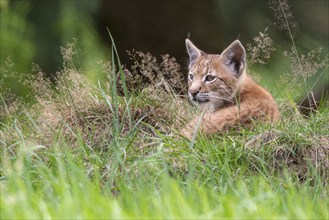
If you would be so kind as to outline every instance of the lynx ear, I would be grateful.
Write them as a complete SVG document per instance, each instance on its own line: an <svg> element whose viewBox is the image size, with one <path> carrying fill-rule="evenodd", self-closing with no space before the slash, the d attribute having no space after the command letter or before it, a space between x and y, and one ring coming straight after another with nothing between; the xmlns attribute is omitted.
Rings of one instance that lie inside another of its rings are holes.
<svg viewBox="0 0 329 220"><path fill-rule="evenodd" d="M221 55L222 58L225 65L238 77L242 74L246 67L246 53L244 48L242 45L239 40L235 40L234 42L225 49Z"/></svg>
<svg viewBox="0 0 329 220"><path fill-rule="evenodd" d="M185 41L187 50L189 57L189 66L194 63L197 58L201 56L202 51L197 48L189 39L185 39L187 40Z"/></svg>

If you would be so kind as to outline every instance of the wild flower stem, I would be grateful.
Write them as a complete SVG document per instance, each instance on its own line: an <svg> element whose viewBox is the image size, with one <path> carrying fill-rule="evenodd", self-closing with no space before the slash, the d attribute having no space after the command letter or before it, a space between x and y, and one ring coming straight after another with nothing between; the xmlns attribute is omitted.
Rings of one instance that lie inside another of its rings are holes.
<svg viewBox="0 0 329 220"><path fill-rule="evenodd" d="M283 4L281 0L277 0L279 1L279 5L280 11L281 11L283 15L287 26L287 31L288 29L290 39L292 43L294 52L296 56L298 63L300 67L300 71L302 72L301 76L302 76L304 83L305 86L307 90L307 94L310 93L311 93L311 96L313 99L314 104L315 102L313 93L309 87L308 82L308 77L307 75L305 76L302 64L300 60L296 45L295 43L293 34L292 34L288 19L284 10L283 9ZM308 96L308 100L310 105L311 105L311 99L309 95Z"/></svg>
<svg viewBox="0 0 329 220"><path fill-rule="evenodd" d="M189 149L192 149L194 145L195 141L196 138L200 127L202 123L203 118L206 110L206 107L202 112L200 116L197 124L194 131L191 142L190 141Z"/></svg>
<svg viewBox="0 0 329 220"><path fill-rule="evenodd" d="M71 99L74 110L76 112L79 125L82 125L82 120L80 116L80 112L78 110L76 105L75 104L74 100L70 91L68 85L66 81L66 78L63 79L65 80L63 80L68 93L70 98Z"/></svg>

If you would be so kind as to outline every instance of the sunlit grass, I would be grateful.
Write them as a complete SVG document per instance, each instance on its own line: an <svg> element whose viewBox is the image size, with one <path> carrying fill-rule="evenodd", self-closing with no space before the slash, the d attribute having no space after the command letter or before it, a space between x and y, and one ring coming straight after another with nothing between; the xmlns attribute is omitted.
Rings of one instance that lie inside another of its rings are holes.
<svg viewBox="0 0 329 220"><path fill-rule="evenodd" d="M312 183L297 183L287 172L283 177L269 176L264 176L248 172L249 165L253 157L244 157L244 161L233 162L237 156L228 148L219 149L220 153L206 149L187 152L183 149L178 149L177 156L189 157L193 161L188 164L187 172L183 174L174 171L163 148L158 147L157 152L152 155L141 157L121 167L121 172L114 168L105 166L108 171L108 177L102 177L105 172L98 168L95 160L91 166L86 163L84 150L75 151L69 146L51 146L47 148L22 143L17 146L15 157L6 150L2 152L1 207L1 215L2 219L19 218L25 219L38 218L140 218L270 218L324 219L328 218L327 205L328 190L319 179ZM200 154L207 158L216 156L217 166L213 162L203 164L204 168L201 168ZM212 141L203 140L201 145L209 145L214 147ZM113 183L111 176L116 171L120 172Z"/></svg>

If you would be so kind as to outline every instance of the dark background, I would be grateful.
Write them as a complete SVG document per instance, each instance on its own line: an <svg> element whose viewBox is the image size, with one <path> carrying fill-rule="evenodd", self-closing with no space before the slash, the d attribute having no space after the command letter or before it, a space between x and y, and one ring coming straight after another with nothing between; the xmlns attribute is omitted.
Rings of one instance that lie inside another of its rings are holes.
<svg viewBox="0 0 329 220"><path fill-rule="evenodd" d="M283 55L283 51L291 49L291 42L285 31L281 31L273 24L275 20L274 15L267 1L257 0L216 0L161 0L65 0L61 1L51 0L27 0L21 1L1 0L0 4L1 26L1 66L7 65L9 57L13 70L29 75L33 63L37 63L49 77L61 69L62 63L60 47L76 39L79 53L79 64L89 78L96 78L94 71L94 65L97 60L110 60L111 41L107 31L107 27L111 31L118 49L121 61L129 66L131 62L128 57L126 51L134 49L150 53L157 57L163 54L171 54L185 69L187 57L184 40L189 34L192 41L201 49L210 53L219 53L234 40L238 38L245 45L252 42L253 37L268 27L268 31L277 49L268 65L264 67L255 67L256 70L265 70L264 77L271 84L274 78L278 78L279 73L287 71L289 64ZM329 36L328 0L299 0L297 1L289 1L294 18L298 23L299 31L295 38L297 49L302 53L317 47L322 47L324 55L328 54ZM16 89L17 85L10 86L13 82L2 72L1 80L9 87Z"/></svg>

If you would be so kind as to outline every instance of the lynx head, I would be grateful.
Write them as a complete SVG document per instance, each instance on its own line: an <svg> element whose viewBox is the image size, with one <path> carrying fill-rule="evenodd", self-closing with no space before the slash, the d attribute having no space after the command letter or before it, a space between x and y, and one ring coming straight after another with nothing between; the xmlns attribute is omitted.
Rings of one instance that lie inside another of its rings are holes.
<svg viewBox="0 0 329 220"><path fill-rule="evenodd" d="M230 45L220 54L208 54L200 50L188 39L186 39L186 45L189 56L188 90L188 94L191 101L197 104L202 108L206 107L213 111L214 111L222 107L235 101L235 96L246 75L246 55L245 50L239 40L235 41Z"/></svg>

